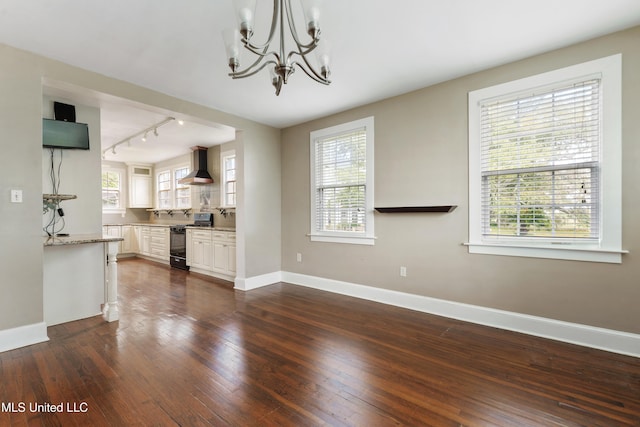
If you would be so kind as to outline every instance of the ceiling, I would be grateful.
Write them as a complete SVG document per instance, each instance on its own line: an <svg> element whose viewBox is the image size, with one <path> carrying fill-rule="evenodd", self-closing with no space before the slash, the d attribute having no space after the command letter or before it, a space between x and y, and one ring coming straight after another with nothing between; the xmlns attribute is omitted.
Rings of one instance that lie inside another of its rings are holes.
<svg viewBox="0 0 640 427"><path fill-rule="evenodd" d="M393 96L640 24L640 0L546 0L526 1L500 0L405 0L398 2L375 0L324 1L321 25L323 37L330 42L332 58L332 83L328 87L314 82L300 71L293 74L279 96L275 96L266 70L251 78L233 80L226 75L229 71L221 35L223 29L235 25L232 0L191 0L184 2L169 0L113 0L100 2L81 0L3 0L0 4L0 42L192 102L276 127L282 128ZM149 126L171 114L121 100L97 98L101 112L103 148ZM215 145L230 137L234 129L216 124L195 123L190 141L175 135L179 140L167 141L168 146L179 145L181 150L199 140L206 145ZM262 41L273 3L261 0L258 4L255 40ZM55 88L54 92L74 100L84 95ZM160 135L169 134L174 122L162 128ZM246 65L250 59L246 54L241 60Z"/></svg>

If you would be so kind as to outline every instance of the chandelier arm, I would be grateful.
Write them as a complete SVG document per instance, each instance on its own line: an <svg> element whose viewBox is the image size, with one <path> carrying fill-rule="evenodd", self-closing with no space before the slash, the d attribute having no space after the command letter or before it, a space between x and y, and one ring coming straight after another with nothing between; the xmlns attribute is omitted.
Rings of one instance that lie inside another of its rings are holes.
<svg viewBox="0 0 640 427"><path fill-rule="evenodd" d="M326 79L319 75L311 65L306 61L305 62L307 66L306 68L302 63L295 61L292 65L296 65L308 76L312 79L319 83L326 84L324 85L328 85L332 82L328 79Z"/></svg>
<svg viewBox="0 0 640 427"><path fill-rule="evenodd" d="M238 71L229 73L228 75L234 78L241 78L250 76L261 70L268 64L272 64L276 65L280 64L281 60L276 52L271 51L260 55L252 64L248 66L243 70ZM255 71L251 71L258 65L269 55L273 55L275 58L275 60L271 60L266 62L262 65Z"/></svg>
<svg viewBox="0 0 640 427"><path fill-rule="evenodd" d="M257 61L245 70L227 74L234 79L246 78L252 76L256 74L266 67L267 65L272 64L276 65L279 64L275 61L271 60L264 62L261 66L254 70L251 68L258 64L258 62L263 58L259 58L261 59Z"/></svg>

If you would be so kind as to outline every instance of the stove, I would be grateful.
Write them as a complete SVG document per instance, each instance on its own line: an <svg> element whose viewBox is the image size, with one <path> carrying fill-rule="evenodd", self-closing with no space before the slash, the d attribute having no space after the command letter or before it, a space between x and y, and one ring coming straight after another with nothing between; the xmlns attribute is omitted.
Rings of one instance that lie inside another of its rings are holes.
<svg viewBox="0 0 640 427"><path fill-rule="evenodd" d="M194 213L194 223L190 224L184 224L174 225L170 227L170 265L173 267L185 270L189 270L189 267L186 263L186 226L207 227L213 227L213 213Z"/></svg>

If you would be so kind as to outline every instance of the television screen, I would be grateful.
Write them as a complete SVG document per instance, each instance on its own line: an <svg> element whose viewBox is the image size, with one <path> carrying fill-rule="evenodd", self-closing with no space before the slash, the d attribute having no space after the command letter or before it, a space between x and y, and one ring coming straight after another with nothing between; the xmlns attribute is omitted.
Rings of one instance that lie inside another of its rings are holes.
<svg viewBox="0 0 640 427"><path fill-rule="evenodd" d="M48 119L43 119L43 147L70 149L78 149L89 150L89 140L88 125L83 123L70 122Z"/></svg>

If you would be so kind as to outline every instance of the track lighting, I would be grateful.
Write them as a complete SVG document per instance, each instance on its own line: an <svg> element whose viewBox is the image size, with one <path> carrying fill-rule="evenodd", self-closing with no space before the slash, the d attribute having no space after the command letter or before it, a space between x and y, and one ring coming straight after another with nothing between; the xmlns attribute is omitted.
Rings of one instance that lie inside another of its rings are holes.
<svg viewBox="0 0 640 427"><path fill-rule="evenodd" d="M115 155L117 146L125 143L129 146L131 146L131 140L136 138L142 136L141 140L146 141L149 132L153 132L156 137L158 137L158 128L174 120L174 117L168 117L160 122L153 125L117 142L110 147L102 150L103 158L108 151ZM184 122L180 123L183 124Z"/></svg>

